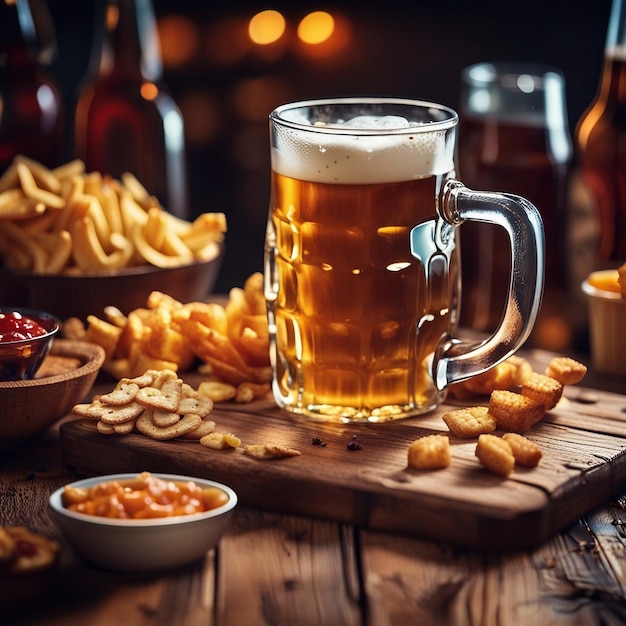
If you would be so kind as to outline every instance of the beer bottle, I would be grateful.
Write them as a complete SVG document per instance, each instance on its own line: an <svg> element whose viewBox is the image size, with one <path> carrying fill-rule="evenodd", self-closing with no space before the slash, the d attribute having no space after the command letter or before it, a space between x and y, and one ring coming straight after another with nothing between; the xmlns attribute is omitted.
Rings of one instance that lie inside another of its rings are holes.
<svg viewBox="0 0 626 626"><path fill-rule="evenodd" d="M596 97L581 117L576 128L576 137L580 174L593 199L597 212L599 235L597 254L598 266L615 265L615 261L626 261L626 3L622 0L613 0L607 34L601 79Z"/></svg>
<svg viewBox="0 0 626 626"><path fill-rule="evenodd" d="M0 0L0 174L4 172L17 154L28 156L50 167L59 166L62 152L62 123L63 111L60 93L47 68L57 51L52 21L46 5L41 2L33 3L29 0Z"/></svg>
<svg viewBox="0 0 626 626"><path fill-rule="evenodd" d="M97 171L119 178L125 171L134 174L151 195L156 196L165 209L180 217L188 217L184 130L182 116L174 101L162 85L162 65L154 10L151 0L105 0L97 9L96 42L92 59L96 76L93 81L88 80L80 91L76 108L75 131L75 156L84 159L88 171Z"/></svg>

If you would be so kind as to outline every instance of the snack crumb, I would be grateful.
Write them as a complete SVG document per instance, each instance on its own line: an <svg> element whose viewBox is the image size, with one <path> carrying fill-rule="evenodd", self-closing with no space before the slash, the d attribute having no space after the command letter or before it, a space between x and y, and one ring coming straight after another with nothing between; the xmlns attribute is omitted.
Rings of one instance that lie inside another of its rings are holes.
<svg viewBox="0 0 626 626"><path fill-rule="evenodd" d="M347 449L353 451L359 450L363 447L362 446L356 435L353 435L351 441L349 441L347 445Z"/></svg>

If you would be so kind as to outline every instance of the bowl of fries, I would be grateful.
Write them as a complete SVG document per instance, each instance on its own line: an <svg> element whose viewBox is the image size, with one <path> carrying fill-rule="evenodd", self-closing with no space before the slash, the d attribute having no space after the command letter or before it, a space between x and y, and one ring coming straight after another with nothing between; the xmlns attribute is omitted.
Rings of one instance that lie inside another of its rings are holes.
<svg viewBox="0 0 626 626"><path fill-rule="evenodd" d="M17 380L0 382L0 444L11 445L31 438L43 432L62 417L71 413L72 407L89 395L105 357L104 350L99 346L85 342L78 342L55 338L49 352L33 378L25 380Z"/></svg>
<svg viewBox="0 0 626 626"><path fill-rule="evenodd" d="M199 300L209 295L217 277L222 259L226 219L224 213L202 213L191 222L168 213L131 173L126 173L118 180L99 172L86 172L82 161L78 160L50 169L24 156L18 156L0 179L0 301L14 305L50 311L62 319L98 313L109 304L127 312L140 305L152 290L160 289L182 300Z"/></svg>
<svg viewBox="0 0 626 626"><path fill-rule="evenodd" d="M49 509L54 520L78 555L95 566L114 571L145 573L174 569L203 558L210 549L215 547L226 530L238 500L235 492L226 485L202 478L167 474L142 474L124 474L106 475L80 480L60 488L49 497ZM189 497L204 499L204 495L213 502L190 513L180 513L178 508L169 505L177 496L177 491L190 491L203 494ZM110 498L115 500L115 510L105 517L94 513L95 509L109 509ZM157 492L161 495L160 503L155 500Z"/></svg>

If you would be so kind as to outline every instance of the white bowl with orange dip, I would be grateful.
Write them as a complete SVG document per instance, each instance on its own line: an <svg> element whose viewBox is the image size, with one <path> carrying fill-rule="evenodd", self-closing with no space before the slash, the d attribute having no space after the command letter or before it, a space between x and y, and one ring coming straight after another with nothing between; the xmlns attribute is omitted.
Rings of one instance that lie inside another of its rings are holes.
<svg viewBox="0 0 626 626"><path fill-rule="evenodd" d="M589 326L591 355L594 368L600 372L621 375L626 375L626 298L623 297L619 281L619 274L617 269L611 269L592 272L582 284L582 291L586 294L589 307Z"/></svg>
<svg viewBox="0 0 626 626"><path fill-rule="evenodd" d="M238 500L235 492L229 486L209 480L187 476L144 472L140 474L113 474L79 480L57 490L49 497L49 508L52 518L78 556L88 563L109 570L142 573L163 571L183 566L203 558L211 548L215 547L225 531Z"/></svg>

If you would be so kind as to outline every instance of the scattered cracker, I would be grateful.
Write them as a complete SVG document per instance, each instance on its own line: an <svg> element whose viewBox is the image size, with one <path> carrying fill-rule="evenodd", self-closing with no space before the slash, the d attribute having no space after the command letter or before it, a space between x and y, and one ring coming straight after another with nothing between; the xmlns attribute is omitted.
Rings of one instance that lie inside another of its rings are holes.
<svg viewBox="0 0 626 626"><path fill-rule="evenodd" d="M204 418L198 427L193 430L183 434L178 437L181 439L188 439L199 440L206 435L210 434L214 431L216 427L216 423L212 420Z"/></svg>
<svg viewBox="0 0 626 626"><path fill-rule="evenodd" d="M553 409L557 404L561 398L563 391L563 386L557 379L538 373L534 373L522 384L521 395L531 398L540 403L545 407L546 411Z"/></svg>
<svg viewBox="0 0 626 626"><path fill-rule="evenodd" d="M476 437L481 434L493 432L496 428L496 420L488 411L488 407L482 406L477 406L454 410L443 415L442 418L448 427L456 436L464 438L471 438Z"/></svg>
<svg viewBox="0 0 626 626"><path fill-rule="evenodd" d="M479 436L475 451L475 454L484 467L491 472L501 476L506 477L513 471L515 460L510 444L505 440L495 435L488 434L484 434Z"/></svg>
<svg viewBox="0 0 626 626"><path fill-rule="evenodd" d="M532 425L542 419L545 414L545 407L540 403L533 399L514 392L503 390L494 390L490 397L489 408L489 412L496 420L496 426L502 430L522 433L529 429Z"/></svg>
<svg viewBox="0 0 626 626"><path fill-rule="evenodd" d="M420 470L431 470L447 468L451 462L451 453L449 439L446 435L437 434L422 437L414 441L409 445L408 452L408 467Z"/></svg>
<svg viewBox="0 0 626 626"><path fill-rule="evenodd" d="M280 445L268 444L250 444L245 446L245 452L251 456L258 459L269 459L286 458L300 455L302 453L299 450Z"/></svg>
<svg viewBox="0 0 626 626"><path fill-rule="evenodd" d="M200 438L200 444L208 448L222 450L220 449L237 448L241 445L241 441L238 437L231 433L225 433L213 431L205 435Z"/></svg>
<svg viewBox="0 0 626 626"><path fill-rule="evenodd" d="M583 364L569 357L555 357L550 362L545 372L546 376L553 378L563 385L574 385L581 381L587 372L587 367Z"/></svg>
<svg viewBox="0 0 626 626"><path fill-rule="evenodd" d="M536 467L542 457L542 451L539 445L522 435L515 433L505 433L502 437L510 446L517 465L521 465L527 467Z"/></svg>
<svg viewBox="0 0 626 626"><path fill-rule="evenodd" d="M199 415L190 414L184 415L177 423L165 428L157 426L153 420L153 411L150 409L145 409L143 413L137 418L135 426L138 431L151 438L160 441L173 439L193 430L199 426L202 420Z"/></svg>

